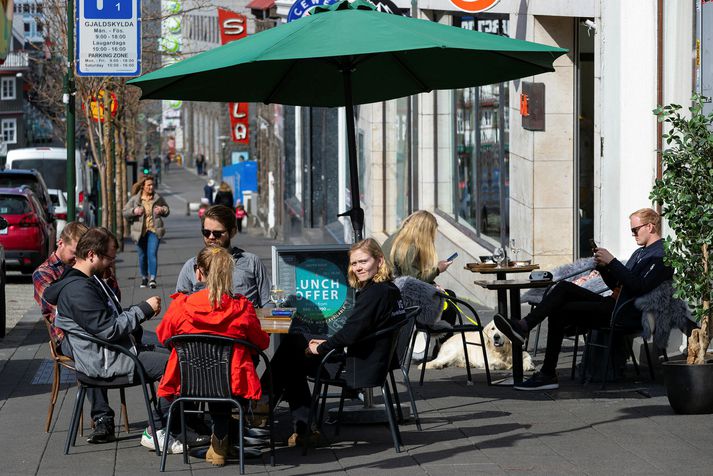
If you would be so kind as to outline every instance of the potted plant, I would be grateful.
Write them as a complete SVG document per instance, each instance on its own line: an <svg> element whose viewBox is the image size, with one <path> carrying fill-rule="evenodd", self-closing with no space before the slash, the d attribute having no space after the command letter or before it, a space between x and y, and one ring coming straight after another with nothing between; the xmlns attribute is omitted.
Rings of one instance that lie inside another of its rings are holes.
<svg viewBox="0 0 713 476"><path fill-rule="evenodd" d="M705 98L694 94L688 114L682 113L682 106L674 104L657 108L654 112L667 127L663 137L666 145L662 155L663 176L656 180L650 198L662 206L662 214L674 235L666 238L665 247L665 262L674 269L675 296L687 302L700 326L689 336L687 362L672 362L664 364L664 376L670 403L677 413L713 413L713 363L706 363L706 354L711 338L711 299L713 295L713 265L711 258L713 251L713 114L704 115L703 108Z"/></svg>

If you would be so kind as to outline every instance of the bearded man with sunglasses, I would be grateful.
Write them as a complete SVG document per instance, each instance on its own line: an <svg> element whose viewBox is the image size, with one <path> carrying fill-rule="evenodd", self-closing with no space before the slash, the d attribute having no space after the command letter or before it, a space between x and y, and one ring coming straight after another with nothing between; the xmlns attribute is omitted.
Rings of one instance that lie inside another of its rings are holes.
<svg viewBox="0 0 713 476"><path fill-rule="evenodd" d="M267 270L258 256L237 247L231 247L231 239L236 235L237 227L234 212L229 208L223 205L216 205L207 209L202 218L202 233L205 246L218 246L229 249L235 261L233 276L233 293L243 295L257 308L265 307L270 301L270 290L271 284ZM177 281L176 292L190 294L204 288L206 284L196 281L194 268L196 259L192 257L184 264Z"/></svg>
<svg viewBox="0 0 713 476"><path fill-rule="evenodd" d="M672 279L673 269L663 263L664 251L660 228L660 217L654 209L644 208L633 213L629 216L631 233L640 247L631 256L625 265L613 256L607 249L599 247L592 250L597 267L605 283L613 292L611 296L604 296L590 291L568 281L561 281L555 285L532 312L519 321L512 321L496 313L494 320L496 327L516 344L522 345L529 331L549 317L546 353L542 368L526 381L513 387L518 390L550 390L559 388L556 372L556 367L566 328L572 326L584 328L608 326L618 298L623 302L650 292L665 281ZM640 326L640 315L631 305L621 310L621 323L635 327Z"/></svg>

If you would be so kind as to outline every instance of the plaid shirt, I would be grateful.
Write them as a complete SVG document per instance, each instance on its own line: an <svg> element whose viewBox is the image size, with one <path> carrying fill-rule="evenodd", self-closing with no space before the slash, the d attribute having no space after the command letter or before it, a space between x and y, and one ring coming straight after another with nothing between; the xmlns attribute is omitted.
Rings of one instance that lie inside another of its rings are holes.
<svg viewBox="0 0 713 476"><path fill-rule="evenodd" d="M43 295L46 288L57 280L63 273L67 267L59 258L54 251L51 256L36 269L33 274L34 293L34 297L40 308L43 316L50 325L50 330L52 337L58 344L63 340L64 332L52 325L55 317L55 306L44 300Z"/></svg>

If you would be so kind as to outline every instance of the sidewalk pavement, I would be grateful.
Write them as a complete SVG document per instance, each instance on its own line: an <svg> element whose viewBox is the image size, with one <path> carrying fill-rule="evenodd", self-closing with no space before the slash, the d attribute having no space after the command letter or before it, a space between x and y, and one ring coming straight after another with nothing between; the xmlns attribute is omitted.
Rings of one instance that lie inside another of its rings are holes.
<svg viewBox="0 0 713 476"><path fill-rule="evenodd" d="M506 387L486 386L484 372L475 370L475 385L466 385L464 369L428 370L423 387L417 385L417 368L411 371L424 431L418 431L412 421L401 428L405 451L395 454L386 425L344 426L337 437L330 425L325 425L325 445L302 457L300 449L286 447L284 442L291 431L286 410L278 412L276 467L270 467L267 456L246 460L246 473L284 475L379 474L496 474L517 473L540 474L711 474L713 433L713 416L674 416L660 384L626 380L601 393L596 384L582 386L568 379L569 353L566 349L561 360L561 390L546 392L518 392ZM117 443L90 446L80 437L68 456L63 456L63 446L76 393L71 374L64 375L50 433L43 432L52 376L46 333L38 310L32 308L0 345L0 439L3 451L2 474L61 474L94 475L149 474L158 472L159 459L138 444L147 421L139 389L127 391L131 433L120 432ZM186 201L199 201L204 180L185 170L175 168L165 175L158 191L165 196L173 212L167 220L167 234L159 250L158 289L139 289L134 244L128 243L116 263L125 306L158 293L167 309L181 265L202 246L197 215L186 216ZM213 474L238 472L237 463L215 469L195 457L185 466L180 456L172 455L168 459L169 472ZM232 242L257 254L269 264L271 247L275 242L250 229ZM118 414L118 393L112 390L110 400ZM145 325L153 330L159 320L155 317ZM85 404L85 427L89 412Z"/></svg>

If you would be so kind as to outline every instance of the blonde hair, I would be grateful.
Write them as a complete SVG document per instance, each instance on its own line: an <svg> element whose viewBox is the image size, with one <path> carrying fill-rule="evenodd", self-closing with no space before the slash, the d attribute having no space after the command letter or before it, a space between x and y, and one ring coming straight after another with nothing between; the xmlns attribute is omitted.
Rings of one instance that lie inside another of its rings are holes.
<svg viewBox="0 0 713 476"><path fill-rule="evenodd" d="M199 253L196 259L196 265L206 277L206 286L209 291L209 301L215 310L221 307L222 296L226 294L232 297L233 274L234 260L230 253L224 248L216 246L204 247Z"/></svg>
<svg viewBox="0 0 713 476"><path fill-rule="evenodd" d="M219 186L219 189L217 190L224 192L232 191L230 186L224 181L222 181Z"/></svg>
<svg viewBox="0 0 713 476"><path fill-rule="evenodd" d="M435 241L437 225L437 220L432 214L424 210L418 210L407 217L404 221L394 240L389 257L390 261L399 272L409 268L411 264L415 265L421 276L426 275L437 263L437 257L435 247ZM413 248L415 252L413 264L407 262L408 251Z"/></svg>
<svg viewBox="0 0 713 476"><path fill-rule="evenodd" d="M642 208L632 213L629 218L636 216L642 221L642 224L653 224L656 234L661 234L661 219L659 214L654 210L650 208Z"/></svg>
<svg viewBox="0 0 713 476"><path fill-rule="evenodd" d="M352 245L349 251L350 260L353 253L360 250L364 251L377 260L381 259L382 262L378 269L376 274L372 277L371 281L378 283L392 280L393 276L391 268L387 261L381 248L377 241L372 238L367 238ZM360 289L366 284L359 281L356 275L353 271L350 262L348 270L348 281L350 286L356 289Z"/></svg>

